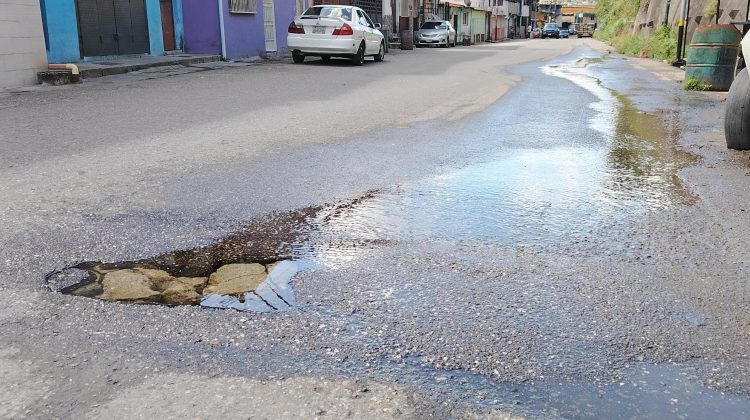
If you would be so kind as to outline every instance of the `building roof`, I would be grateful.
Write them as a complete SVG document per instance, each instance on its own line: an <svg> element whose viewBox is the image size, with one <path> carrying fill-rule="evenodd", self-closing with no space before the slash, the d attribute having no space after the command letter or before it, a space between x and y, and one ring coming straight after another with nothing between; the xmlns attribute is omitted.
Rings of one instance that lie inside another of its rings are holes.
<svg viewBox="0 0 750 420"><path fill-rule="evenodd" d="M458 7L469 7L476 10L486 11L490 7L485 5L480 4L482 0L470 0L470 5L467 6L466 2L463 0L438 0L439 4L447 4Z"/></svg>

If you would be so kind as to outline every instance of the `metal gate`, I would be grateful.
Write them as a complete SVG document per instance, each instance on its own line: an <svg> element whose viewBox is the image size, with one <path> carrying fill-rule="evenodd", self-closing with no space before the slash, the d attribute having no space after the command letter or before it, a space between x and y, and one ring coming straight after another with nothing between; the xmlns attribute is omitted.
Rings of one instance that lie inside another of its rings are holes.
<svg viewBox="0 0 750 420"><path fill-rule="evenodd" d="M379 23L383 24L382 7L382 0L351 0L351 5L356 6L362 8L373 21Z"/></svg>
<svg viewBox="0 0 750 420"><path fill-rule="evenodd" d="M146 11L145 0L76 0L78 17L79 37L82 57L134 54L148 53L150 49Z"/></svg>
<svg viewBox="0 0 750 420"><path fill-rule="evenodd" d="M274 5L274 0L263 0L264 25L265 43L265 48L266 52L276 52L277 50Z"/></svg>

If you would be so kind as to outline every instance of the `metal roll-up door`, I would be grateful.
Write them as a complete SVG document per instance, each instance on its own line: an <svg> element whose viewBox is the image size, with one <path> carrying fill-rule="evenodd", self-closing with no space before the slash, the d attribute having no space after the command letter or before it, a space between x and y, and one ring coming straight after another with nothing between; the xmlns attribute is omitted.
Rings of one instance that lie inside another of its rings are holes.
<svg viewBox="0 0 750 420"><path fill-rule="evenodd" d="M145 0L76 0L79 28L79 36L82 57L148 53L150 48Z"/></svg>

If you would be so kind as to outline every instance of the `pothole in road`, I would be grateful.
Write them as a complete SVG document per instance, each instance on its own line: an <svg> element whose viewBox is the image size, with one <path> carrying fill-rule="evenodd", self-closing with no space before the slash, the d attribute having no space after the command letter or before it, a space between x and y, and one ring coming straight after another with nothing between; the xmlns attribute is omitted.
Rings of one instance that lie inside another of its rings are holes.
<svg viewBox="0 0 750 420"><path fill-rule="evenodd" d="M208 246L170 252L144 260L107 263L92 261L77 263L50 273L45 277L47 287L52 291L82 297L136 304L156 304L172 306L191 305L259 312L286 310L295 305L294 292L291 285L292 278L301 268L318 264L330 252L340 257L364 249L383 244L385 242L366 238L354 239L324 237L319 234L327 224L333 223L350 209L360 205L374 196L372 191L352 201L280 213L246 224L243 229Z"/></svg>
<svg viewBox="0 0 750 420"><path fill-rule="evenodd" d="M86 263L51 273L47 278L49 287L61 293L110 301L147 304L162 304L171 306L194 305L215 308L228 308L244 311L265 312L290 309L294 304L294 294L290 284L291 277L297 272L297 265L292 261L284 260L268 264L252 263L238 263L223 265L209 275L192 277L174 276L167 271L136 263L96 264Z"/></svg>
<svg viewBox="0 0 750 420"><path fill-rule="evenodd" d="M215 308L230 308L243 311L267 312L292 308L295 301L290 281L299 268L298 263L292 260L292 248L308 219L320 209L310 208L276 215L258 222L248 224L243 230L204 247L171 252L148 259L113 263L93 261L82 262L50 273L45 277L49 290L77 296L129 303L170 305L198 305Z"/></svg>

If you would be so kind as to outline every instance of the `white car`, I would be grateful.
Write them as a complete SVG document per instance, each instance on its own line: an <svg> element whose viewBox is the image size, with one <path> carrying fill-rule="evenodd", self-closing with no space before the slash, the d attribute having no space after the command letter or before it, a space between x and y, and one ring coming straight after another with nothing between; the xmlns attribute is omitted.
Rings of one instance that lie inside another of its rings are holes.
<svg viewBox="0 0 750 420"><path fill-rule="evenodd" d="M289 24L287 39L288 47L295 63L303 63L306 56L319 56L326 62L332 57L349 57L355 65L362 65L366 56L372 56L378 62L384 60L385 50L385 42L383 34L379 30L381 25L373 22L363 10L357 7L345 6L322 5L311 7Z"/></svg>

